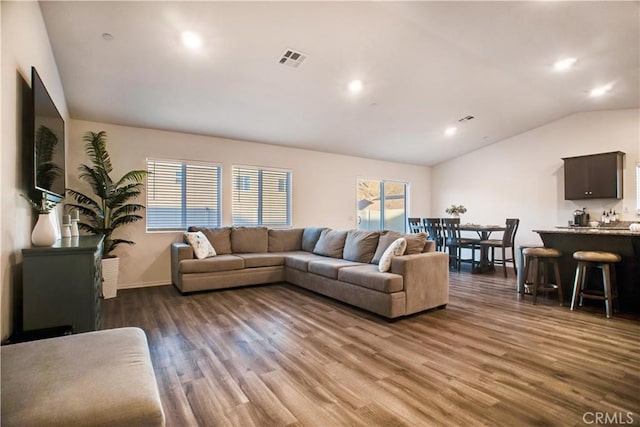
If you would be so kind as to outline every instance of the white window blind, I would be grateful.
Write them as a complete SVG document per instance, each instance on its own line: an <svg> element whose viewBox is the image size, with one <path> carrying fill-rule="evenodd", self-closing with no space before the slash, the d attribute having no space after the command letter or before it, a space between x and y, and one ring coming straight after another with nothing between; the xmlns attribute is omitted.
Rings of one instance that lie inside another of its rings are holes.
<svg viewBox="0 0 640 427"><path fill-rule="evenodd" d="M258 226L268 226L272 227L283 226L290 226L292 222L291 217L291 171L271 170L253 167L235 166L232 169L233 188L232 195L233 225Z"/></svg>
<svg viewBox="0 0 640 427"><path fill-rule="evenodd" d="M158 231L183 230L189 226L212 227L220 227L221 219L221 169L220 165L166 160L157 160L147 159L148 180L147 185L147 205L146 214L148 231Z"/></svg>

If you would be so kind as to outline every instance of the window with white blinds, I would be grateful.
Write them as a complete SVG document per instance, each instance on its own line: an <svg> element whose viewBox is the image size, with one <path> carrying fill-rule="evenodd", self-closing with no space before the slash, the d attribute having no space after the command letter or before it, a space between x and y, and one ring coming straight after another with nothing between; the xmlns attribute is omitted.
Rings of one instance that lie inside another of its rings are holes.
<svg viewBox="0 0 640 427"><path fill-rule="evenodd" d="M291 215L291 172L284 170L275 170L241 166L233 166L232 171L233 188L232 193L232 216L234 225L275 227L282 226L291 226L292 222Z"/></svg>
<svg viewBox="0 0 640 427"><path fill-rule="evenodd" d="M148 231L160 231L185 230L188 226L217 227L221 225L221 165L167 160L157 160L147 159L147 200L146 215Z"/></svg>

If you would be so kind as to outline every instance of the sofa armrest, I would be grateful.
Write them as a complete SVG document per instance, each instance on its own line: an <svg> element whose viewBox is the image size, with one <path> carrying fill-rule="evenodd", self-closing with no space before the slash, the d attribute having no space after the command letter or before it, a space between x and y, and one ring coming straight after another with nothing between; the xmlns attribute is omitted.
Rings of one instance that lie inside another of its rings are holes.
<svg viewBox="0 0 640 427"><path fill-rule="evenodd" d="M446 253L434 251L430 252L396 257L392 258L391 273L399 274L403 276L404 289L406 293L406 315L447 304L449 299L449 257Z"/></svg>
<svg viewBox="0 0 640 427"><path fill-rule="evenodd" d="M179 267L180 261L187 259L193 259L194 255L193 248L188 244L180 242L181 243L172 243L171 248L171 270L172 280L173 284L179 288L181 284L180 281Z"/></svg>

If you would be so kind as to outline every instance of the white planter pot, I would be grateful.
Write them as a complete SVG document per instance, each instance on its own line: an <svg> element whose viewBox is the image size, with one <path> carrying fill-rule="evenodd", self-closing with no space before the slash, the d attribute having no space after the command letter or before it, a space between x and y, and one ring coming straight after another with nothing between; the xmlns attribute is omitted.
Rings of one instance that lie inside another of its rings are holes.
<svg viewBox="0 0 640 427"><path fill-rule="evenodd" d="M104 258L102 261L102 275L103 279L102 286L102 294L105 299L112 298L116 297L117 293L118 284L119 264L119 257L113 258Z"/></svg>
<svg viewBox="0 0 640 427"><path fill-rule="evenodd" d="M56 232L50 216L49 214L41 213L38 218L38 220L32 232L31 239L33 246L50 246L54 244L57 239Z"/></svg>
<svg viewBox="0 0 640 427"><path fill-rule="evenodd" d="M455 212L451 214L451 218L460 218L460 214L456 212Z"/></svg>

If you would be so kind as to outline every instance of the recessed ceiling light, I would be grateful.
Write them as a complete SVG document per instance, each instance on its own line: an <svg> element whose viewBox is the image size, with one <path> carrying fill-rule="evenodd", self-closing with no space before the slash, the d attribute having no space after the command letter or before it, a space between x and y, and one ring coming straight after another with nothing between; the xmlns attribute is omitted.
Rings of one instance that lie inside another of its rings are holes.
<svg viewBox="0 0 640 427"><path fill-rule="evenodd" d="M575 58L564 58L566 59L559 60L554 63L554 69L557 71L565 71L569 69L576 63L577 59Z"/></svg>
<svg viewBox="0 0 640 427"><path fill-rule="evenodd" d="M448 127L444 132L446 136L450 136L454 135L457 131L457 128L455 127Z"/></svg>
<svg viewBox="0 0 640 427"><path fill-rule="evenodd" d="M189 31L186 31L181 34L182 41L185 46L191 49L195 49L199 48L202 44L202 40L200 36L193 32Z"/></svg>
<svg viewBox="0 0 640 427"><path fill-rule="evenodd" d="M113 40L113 35L105 32L105 33L102 34L102 38L107 41L109 41Z"/></svg>
<svg viewBox="0 0 640 427"><path fill-rule="evenodd" d="M361 91L363 87L363 84L361 80L354 80L350 82L348 86L349 91L353 93L356 93Z"/></svg>
<svg viewBox="0 0 640 427"><path fill-rule="evenodd" d="M609 85L604 85L606 86L602 86L594 88L590 91L590 96L593 97L598 97L602 96L611 90L611 86Z"/></svg>

